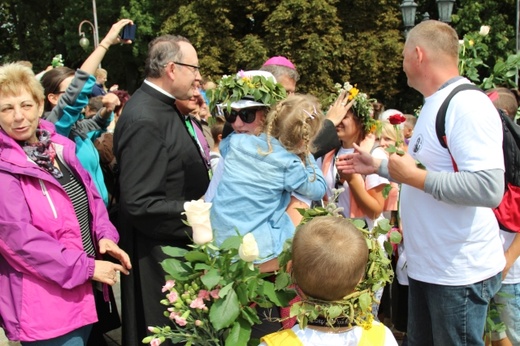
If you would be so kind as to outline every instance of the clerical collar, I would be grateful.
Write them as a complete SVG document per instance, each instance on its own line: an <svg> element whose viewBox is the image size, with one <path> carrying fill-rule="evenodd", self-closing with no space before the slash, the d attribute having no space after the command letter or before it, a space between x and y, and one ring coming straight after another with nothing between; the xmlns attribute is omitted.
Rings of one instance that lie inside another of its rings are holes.
<svg viewBox="0 0 520 346"><path fill-rule="evenodd" d="M142 82L144 83L158 91L169 97L175 99L173 100L177 99L172 95L163 89L161 88L157 85L151 82L146 79Z"/></svg>

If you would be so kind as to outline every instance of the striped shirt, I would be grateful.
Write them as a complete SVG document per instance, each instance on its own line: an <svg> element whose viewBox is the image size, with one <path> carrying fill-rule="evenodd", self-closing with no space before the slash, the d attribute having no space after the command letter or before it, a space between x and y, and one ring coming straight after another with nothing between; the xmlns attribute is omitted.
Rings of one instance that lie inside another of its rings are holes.
<svg viewBox="0 0 520 346"><path fill-rule="evenodd" d="M89 209L88 198L84 187L66 165L64 165L56 156L56 159L60 169L63 173L63 177L56 180L58 180L71 200L76 216L80 226L83 247L85 252L94 258L96 254L92 237L90 223L91 225L91 215Z"/></svg>

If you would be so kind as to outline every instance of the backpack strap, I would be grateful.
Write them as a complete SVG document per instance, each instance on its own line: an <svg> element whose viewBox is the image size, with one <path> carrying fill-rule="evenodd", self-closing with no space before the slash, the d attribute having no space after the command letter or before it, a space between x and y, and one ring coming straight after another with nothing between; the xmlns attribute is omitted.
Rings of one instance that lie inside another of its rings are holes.
<svg viewBox="0 0 520 346"><path fill-rule="evenodd" d="M480 88L473 84L464 83L455 87L445 99L440 107L436 117L436 134L440 144L442 147L447 149L450 155L455 172L458 172L458 167L451 154L447 145L446 128L445 129L446 114L449 104L451 100L459 91L468 90L477 90L483 92Z"/></svg>

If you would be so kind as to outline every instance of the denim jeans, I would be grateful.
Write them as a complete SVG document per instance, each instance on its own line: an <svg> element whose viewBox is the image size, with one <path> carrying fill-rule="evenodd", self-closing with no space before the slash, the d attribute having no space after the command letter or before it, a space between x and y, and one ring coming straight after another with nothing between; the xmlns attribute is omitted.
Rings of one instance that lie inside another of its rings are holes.
<svg viewBox="0 0 520 346"><path fill-rule="evenodd" d="M483 337L488 305L491 299L501 287L501 272L494 276L480 282L464 286L448 286L432 284L418 281L409 278L409 311L407 332L409 346L484 346Z"/></svg>
<svg viewBox="0 0 520 346"><path fill-rule="evenodd" d="M500 321L504 322L506 329L505 333L513 345L520 345L520 283L515 284L503 284L498 293L498 294L493 297L494 304L500 304L496 308L500 315ZM492 336L492 340L499 340L506 335L495 335L493 332Z"/></svg>
<svg viewBox="0 0 520 346"><path fill-rule="evenodd" d="M88 325L77 329L62 336L47 340L31 342L21 342L22 346L82 346L86 345L90 332L92 328L92 325Z"/></svg>

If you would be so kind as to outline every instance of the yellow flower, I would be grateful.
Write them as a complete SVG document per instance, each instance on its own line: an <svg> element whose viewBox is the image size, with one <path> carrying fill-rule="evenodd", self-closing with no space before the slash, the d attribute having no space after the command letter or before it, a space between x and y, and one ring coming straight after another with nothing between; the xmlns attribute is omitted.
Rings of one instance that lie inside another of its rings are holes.
<svg viewBox="0 0 520 346"><path fill-rule="evenodd" d="M469 40L469 46L473 46L474 45L474 41L473 40Z"/></svg>
<svg viewBox="0 0 520 346"><path fill-rule="evenodd" d="M358 89L354 87L352 87L349 92L349 94L348 99L351 100L357 96L359 92L359 89Z"/></svg>

